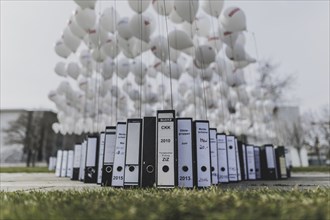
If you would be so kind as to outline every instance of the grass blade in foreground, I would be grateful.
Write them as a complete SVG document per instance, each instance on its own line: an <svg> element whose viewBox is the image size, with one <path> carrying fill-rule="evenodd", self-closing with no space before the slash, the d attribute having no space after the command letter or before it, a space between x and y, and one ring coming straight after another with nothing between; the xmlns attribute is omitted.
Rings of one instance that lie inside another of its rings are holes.
<svg viewBox="0 0 330 220"><path fill-rule="evenodd" d="M148 190L136 189L127 190L106 188L106 189L82 191L20 192L0 192L1 207L0 214L0 219L322 219L326 220L330 218L329 209L327 205L329 201L330 188L319 188L312 190L301 190L293 189L290 191L286 190L266 189L239 189L223 189L215 187L205 190L186 190L180 189L168 190L152 189Z"/></svg>

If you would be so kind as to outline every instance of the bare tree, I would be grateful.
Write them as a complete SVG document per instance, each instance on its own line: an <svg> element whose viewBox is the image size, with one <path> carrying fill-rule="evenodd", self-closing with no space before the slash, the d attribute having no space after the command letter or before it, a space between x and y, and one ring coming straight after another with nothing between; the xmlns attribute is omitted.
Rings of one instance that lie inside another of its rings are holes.
<svg viewBox="0 0 330 220"><path fill-rule="evenodd" d="M292 74L278 74L277 71L279 64L275 64L270 60L264 60L259 62L259 66L257 70L258 76L257 82L257 86L265 91L264 98L266 99L270 99L275 102L280 102L281 100L282 102L285 97L285 92L292 88L296 80L295 76Z"/></svg>

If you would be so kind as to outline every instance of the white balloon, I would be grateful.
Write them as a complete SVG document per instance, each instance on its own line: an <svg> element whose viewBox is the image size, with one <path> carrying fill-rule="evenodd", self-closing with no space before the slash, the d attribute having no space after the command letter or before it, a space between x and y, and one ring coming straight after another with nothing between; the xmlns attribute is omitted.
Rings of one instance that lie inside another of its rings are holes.
<svg viewBox="0 0 330 220"><path fill-rule="evenodd" d="M96 15L95 11L89 8L86 8L82 10L77 10L76 16L76 20L78 24L83 30L87 31L95 26L96 22Z"/></svg>
<svg viewBox="0 0 330 220"><path fill-rule="evenodd" d="M92 53L92 56L95 61L99 63L101 63L106 59L106 55L100 50L101 49L95 48Z"/></svg>
<svg viewBox="0 0 330 220"><path fill-rule="evenodd" d="M68 65L67 70L68 75L74 79L77 79L79 75L81 70L80 69L79 65L78 64L74 62L70 62Z"/></svg>
<svg viewBox="0 0 330 220"><path fill-rule="evenodd" d="M87 69L91 71L92 69L93 71L94 65L93 58L89 51L87 50L82 50L79 59L82 65Z"/></svg>
<svg viewBox="0 0 330 220"><path fill-rule="evenodd" d="M152 78L156 78L158 74L157 70L153 67L152 66L148 68L147 72L147 76L151 77Z"/></svg>
<svg viewBox="0 0 330 220"><path fill-rule="evenodd" d="M128 60L124 58L123 58L119 60L118 65L118 71L117 73L120 78L123 79L127 77L130 71L130 64Z"/></svg>
<svg viewBox="0 0 330 220"><path fill-rule="evenodd" d="M184 20L190 23L192 23L195 19L199 6L199 0L184 0L186 1L178 0L174 0L174 8L178 15Z"/></svg>
<svg viewBox="0 0 330 220"><path fill-rule="evenodd" d="M159 35L151 39L150 43L149 43L151 51L156 57L164 62L168 59L168 42L166 38L163 36Z"/></svg>
<svg viewBox="0 0 330 220"><path fill-rule="evenodd" d="M170 47L171 47L177 50L182 50L190 48L194 46L194 45L191 39L186 32L185 32L181 30L176 29L172 31L171 31L168 36L169 40Z"/></svg>
<svg viewBox="0 0 330 220"><path fill-rule="evenodd" d="M123 17L125 18L121 18L118 22L117 25L117 29L118 33L122 39L128 40L133 36L133 32L132 34L129 21L129 18L127 17Z"/></svg>
<svg viewBox="0 0 330 220"><path fill-rule="evenodd" d="M212 33L208 36L206 44L211 46L212 47L216 49L216 51L221 51L222 47L223 44L221 39L219 35L216 33Z"/></svg>
<svg viewBox="0 0 330 220"><path fill-rule="evenodd" d="M201 6L204 11L208 14L216 18L218 18L220 15L224 5L224 1L222 0L205 0L203 1Z"/></svg>
<svg viewBox="0 0 330 220"><path fill-rule="evenodd" d="M173 6L173 1L171 0L165 0L167 1L161 0L153 0L152 3L152 5L154 9L159 15L168 16L172 12Z"/></svg>
<svg viewBox="0 0 330 220"><path fill-rule="evenodd" d="M115 62L110 58L109 57L103 62L102 69L102 75L105 81L106 80L107 80L111 78L115 70L116 66Z"/></svg>
<svg viewBox="0 0 330 220"><path fill-rule="evenodd" d="M120 16L116 10L116 9L112 7L110 8L106 8L103 12L100 18L100 24L104 30L105 30L109 32L114 33L116 29L117 24L115 23L120 20Z"/></svg>
<svg viewBox="0 0 330 220"><path fill-rule="evenodd" d="M221 14L220 18L220 22L226 31L233 32L241 31L245 31L246 29L246 18L245 14L240 8L236 7L229 7Z"/></svg>
<svg viewBox="0 0 330 220"><path fill-rule="evenodd" d="M81 39L85 38L83 37L88 33L85 30L80 27L76 21L76 17L74 16L72 16L70 20L68 25L72 33L77 37Z"/></svg>
<svg viewBox="0 0 330 220"><path fill-rule="evenodd" d="M150 2L150 0L128 0L129 5L133 11L134 10L137 13L141 13L145 11L146 11L149 6Z"/></svg>
<svg viewBox="0 0 330 220"><path fill-rule="evenodd" d="M103 45L101 47L101 51L106 55L112 58L112 59L116 58L119 54L120 53L120 49L118 45L117 44L116 37L114 35L110 34L109 34L107 39Z"/></svg>
<svg viewBox="0 0 330 220"><path fill-rule="evenodd" d="M151 16L149 16L141 14L137 14L133 16L130 21L130 27L133 35L137 38L145 42L149 42L150 40L150 35L154 32L155 28L155 25L153 20ZM135 1L137 0L133 0Z"/></svg>
<svg viewBox="0 0 330 220"><path fill-rule="evenodd" d="M140 78L142 78L140 77L145 78L147 71L147 67L141 60L138 59L134 60L133 60L130 67L131 71L134 75L136 77Z"/></svg>
<svg viewBox="0 0 330 220"><path fill-rule="evenodd" d="M175 10L172 10L172 11L169 16L170 20L175 24L179 24L184 22L184 20L179 16Z"/></svg>
<svg viewBox="0 0 330 220"><path fill-rule="evenodd" d="M57 55L63 58L68 58L72 52L68 47L64 44L63 39L58 40L55 44L55 51Z"/></svg>
<svg viewBox="0 0 330 220"><path fill-rule="evenodd" d="M192 24L185 22L182 24L182 28L191 36L198 35L196 36L204 37L208 36L211 29L211 26L209 18L205 15L200 15L196 17Z"/></svg>
<svg viewBox="0 0 330 220"><path fill-rule="evenodd" d="M170 63L167 63L164 73L164 75L170 78L178 80L180 78L182 71L182 67L175 62L171 61L168 62Z"/></svg>
<svg viewBox="0 0 330 220"><path fill-rule="evenodd" d="M209 67L205 69L206 70L201 71L200 77L202 80L210 82L211 81L213 76L213 72L212 68Z"/></svg>
<svg viewBox="0 0 330 220"><path fill-rule="evenodd" d="M75 53L80 45L81 41L81 40L72 33L69 27L66 27L64 31L62 37L65 44L71 51Z"/></svg>
<svg viewBox="0 0 330 220"><path fill-rule="evenodd" d="M219 34L222 41L228 46L233 47L233 44L234 46L239 36L239 33L241 32L233 32L227 31L220 27L219 30Z"/></svg>
<svg viewBox="0 0 330 220"><path fill-rule="evenodd" d="M195 58L200 64L204 65L208 65L213 62L215 61L216 54L214 49L211 46L207 45L202 45L196 48Z"/></svg>
<svg viewBox="0 0 330 220"><path fill-rule="evenodd" d="M133 89L129 91L128 94L128 95L132 101L136 101L140 99L140 92L138 91L139 90Z"/></svg>
<svg viewBox="0 0 330 220"><path fill-rule="evenodd" d="M135 75L134 79L136 84L140 86L145 84L146 80L146 77L142 77L137 75Z"/></svg>
<svg viewBox="0 0 330 220"><path fill-rule="evenodd" d="M56 65L54 70L56 74L60 75L58 76L66 77L67 74L66 69L66 64L63 62L58 62Z"/></svg>
<svg viewBox="0 0 330 220"><path fill-rule="evenodd" d="M94 9L95 7L96 1L98 0L74 0L75 3L83 9L87 8Z"/></svg>
<svg viewBox="0 0 330 220"><path fill-rule="evenodd" d="M108 32L104 30L101 26L97 25L93 28L88 30L88 35L89 39L93 46L93 48L100 48L109 38Z"/></svg>
<svg viewBox="0 0 330 220"><path fill-rule="evenodd" d="M227 58L233 61L242 61L246 60L246 53L244 48L243 45L237 44L232 48L227 46L225 51L226 53Z"/></svg>

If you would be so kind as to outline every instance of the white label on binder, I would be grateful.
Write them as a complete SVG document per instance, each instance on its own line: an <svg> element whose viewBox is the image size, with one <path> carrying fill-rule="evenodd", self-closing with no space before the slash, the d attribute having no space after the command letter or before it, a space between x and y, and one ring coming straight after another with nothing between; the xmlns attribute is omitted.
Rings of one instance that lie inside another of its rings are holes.
<svg viewBox="0 0 330 220"><path fill-rule="evenodd" d="M63 152L62 150L58 150L57 153L56 164L55 175L58 177L62 176L61 175L61 170L62 158Z"/></svg>
<svg viewBox="0 0 330 220"><path fill-rule="evenodd" d="M229 181L238 181L238 177L237 164L236 160L237 160L236 156L235 141L235 137L233 136L227 136L227 145L228 161L228 165Z"/></svg>
<svg viewBox="0 0 330 220"><path fill-rule="evenodd" d="M218 171L219 173L218 178L218 182L222 183L227 182L229 181L228 172L228 167L227 154L226 139L226 135L222 134L218 134L217 136L218 158Z"/></svg>
<svg viewBox="0 0 330 220"><path fill-rule="evenodd" d="M86 166L88 167L92 167L96 166L96 159L97 143L97 138L95 137L90 137L88 138L87 149L87 157Z"/></svg>
<svg viewBox="0 0 330 220"><path fill-rule="evenodd" d="M212 180L212 184L217 184L218 182L218 167L217 150L217 140L216 135L217 137L217 131L214 129L210 129L210 137L211 161L211 168Z"/></svg>
<svg viewBox="0 0 330 220"><path fill-rule="evenodd" d="M74 154L73 150L69 150L71 151L68 151L68 156L67 171L66 176L71 178L73 173L73 158Z"/></svg>
<svg viewBox="0 0 330 220"><path fill-rule="evenodd" d="M116 130L114 130L110 132L112 133L106 133L105 142L104 160L104 164L109 165L113 164L115 155L116 139Z"/></svg>
<svg viewBox="0 0 330 220"><path fill-rule="evenodd" d="M124 180L124 184L127 185L138 185L139 175L139 167L140 149L140 145L141 125L141 121L137 121L139 122L128 122L127 127L126 151L125 173Z"/></svg>
<svg viewBox="0 0 330 220"><path fill-rule="evenodd" d="M81 151L82 149L81 156L81 160L79 174L80 180L84 180L85 173L86 161L86 142L85 140L82 144L82 146Z"/></svg>
<svg viewBox="0 0 330 220"><path fill-rule="evenodd" d="M157 182L157 186L172 187L175 185L175 170L174 162L175 164L174 151L174 115L171 113L159 113L157 121L157 130L158 134L157 143Z"/></svg>
<svg viewBox="0 0 330 220"><path fill-rule="evenodd" d="M114 168L112 180L112 186L123 186L124 184L124 173L125 159L125 155L126 135L126 123L119 123L118 122L117 127L116 144L114 162Z"/></svg>
<svg viewBox="0 0 330 220"><path fill-rule="evenodd" d="M67 167L68 155L68 151L63 151L62 162L61 177L66 177Z"/></svg>
<svg viewBox="0 0 330 220"><path fill-rule="evenodd" d="M105 134L106 133L100 133L99 148L98 166L98 170L97 183L100 184L102 180L102 172L103 162L104 150Z"/></svg>
<svg viewBox="0 0 330 220"><path fill-rule="evenodd" d="M275 162L274 151L273 147L269 146L266 146L265 148L266 152L267 166L267 168L275 168Z"/></svg>
<svg viewBox="0 0 330 220"><path fill-rule="evenodd" d="M207 187L211 185L211 176L210 155L210 151L209 130L209 123L207 122L196 122L196 143L197 165L197 186L200 187Z"/></svg>
<svg viewBox="0 0 330 220"><path fill-rule="evenodd" d="M192 151L192 120L190 119L178 119L177 121L178 149L178 186L181 187L193 187L193 172Z"/></svg>
<svg viewBox="0 0 330 220"><path fill-rule="evenodd" d="M80 167L81 155L81 145L79 144L80 145L75 145L74 152L74 159L73 168L78 168Z"/></svg>
<svg viewBox="0 0 330 220"><path fill-rule="evenodd" d="M254 150L254 146L246 146L247 165L248 171L248 179L251 180L255 180L256 178L255 165Z"/></svg>
<svg viewBox="0 0 330 220"><path fill-rule="evenodd" d="M241 179L241 174L240 165L239 154L238 149L237 138L235 138L235 147L236 155L237 169L238 180L240 181Z"/></svg>

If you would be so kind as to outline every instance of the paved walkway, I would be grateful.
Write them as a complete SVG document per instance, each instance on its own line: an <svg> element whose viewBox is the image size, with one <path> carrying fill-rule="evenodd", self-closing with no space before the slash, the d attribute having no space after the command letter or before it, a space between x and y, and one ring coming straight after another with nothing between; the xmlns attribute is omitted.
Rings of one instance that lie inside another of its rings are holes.
<svg viewBox="0 0 330 220"><path fill-rule="evenodd" d="M72 189L76 190L91 189L101 189L100 185L92 184L85 184L81 182L77 181L72 181L67 178L61 178L55 177L55 175L51 173L0 173L0 191L27 191L36 190L40 191L61 190L67 190ZM330 173L294 173L291 178L287 180L267 181L246 181L237 183L233 183L221 185L221 187L228 188L241 188L241 189L265 187L286 189L299 188L304 189L320 187L330 187Z"/></svg>

